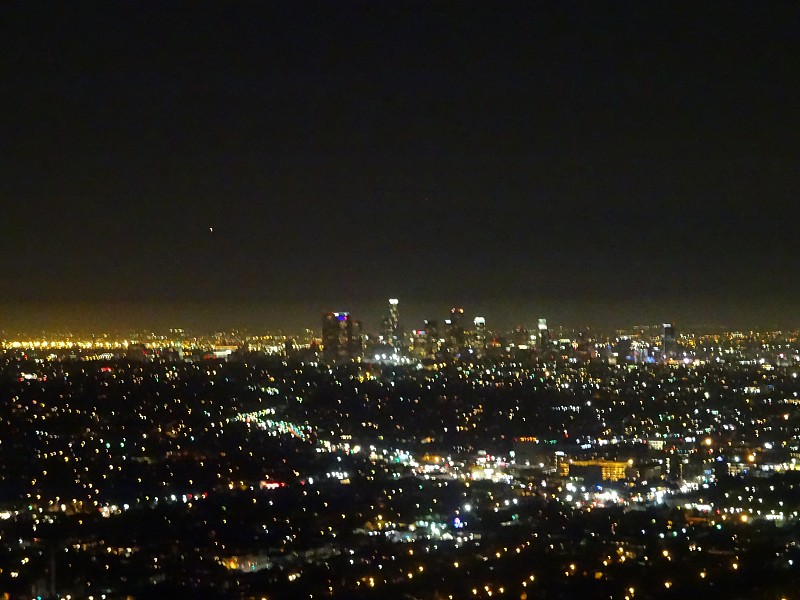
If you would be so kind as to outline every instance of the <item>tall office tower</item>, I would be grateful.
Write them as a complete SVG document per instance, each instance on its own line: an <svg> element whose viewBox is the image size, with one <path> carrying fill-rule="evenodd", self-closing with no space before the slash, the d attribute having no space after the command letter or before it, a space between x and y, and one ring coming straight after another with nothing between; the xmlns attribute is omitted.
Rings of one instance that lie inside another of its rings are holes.
<svg viewBox="0 0 800 600"><path fill-rule="evenodd" d="M360 323L353 320L349 312L328 312L323 314L322 333L323 356L326 361L333 362L352 359L359 354L361 345Z"/></svg>
<svg viewBox="0 0 800 600"><path fill-rule="evenodd" d="M384 316L382 319L382 342L387 345L392 346L392 341L393 336L392 334L391 321L389 316Z"/></svg>
<svg viewBox="0 0 800 600"><path fill-rule="evenodd" d="M545 348L549 347L550 343L550 336L547 324L546 318L538 318L539 346L539 351L544 351Z"/></svg>
<svg viewBox="0 0 800 600"><path fill-rule="evenodd" d="M474 318L474 349L478 358L482 358L485 354L486 348L486 327L485 318L479 316Z"/></svg>
<svg viewBox="0 0 800 600"><path fill-rule="evenodd" d="M424 359L428 357L428 332L424 329L420 329L418 330L411 330L410 335L410 346L408 347L409 355L420 359Z"/></svg>
<svg viewBox="0 0 800 600"><path fill-rule="evenodd" d="M674 325L671 323L663 323L662 340L662 354L665 361L676 357L677 351L676 331Z"/></svg>
<svg viewBox="0 0 800 600"><path fill-rule="evenodd" d="M438 354L440 350L439 343L440 335L438 321L434 320L425 320L424 322L428 347L427 348L427 353L429 358L435 358Z"/></svg>
<svg viewBox="0 0 800 600"><path fill-rule="evenodd" d="M399 300L394 298L389 300L389 312L388 316L384 318L384 329L385 343L398 350L402 344L402 338L399 323Z"/></svg>
<svg viewBox="0 0 800 600"><path fill-rule="evenodd" d="M452 355L455 355L464 347L465 337L464 327L462 321L464 310L463 308L458 308L452 307L450 313L450 318L445 321L446 327L446 351Z"/></svg>
<svg viewBox="0 0 800 600"><path fill-rule="evenodd" d="M363 340L363 323L359 320L353 320L351 317L350 322L350 331L348 341L348 359L357 359L363 356L364 345Z"/></svg>
<svg viewBox="0 0 800 600"><path fill-rule="evenodd" d="M399 302L396 298L394 299L389 299L389 318L390 324L392 331L393 336L397 338L399 327L399 308L398 306Z"/></svg>

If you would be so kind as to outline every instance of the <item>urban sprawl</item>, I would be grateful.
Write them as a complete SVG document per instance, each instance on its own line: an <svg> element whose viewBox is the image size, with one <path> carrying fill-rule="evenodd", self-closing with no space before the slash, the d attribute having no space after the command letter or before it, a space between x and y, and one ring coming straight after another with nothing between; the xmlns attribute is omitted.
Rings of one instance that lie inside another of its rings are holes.
<svg viewBox="0 0 800 600"><path fill-rule="evenodd" d="M180 329L125 335L4 335L0 360L0 598L203 598L478 599L798 598L800 578L800 331L693 331L667 323L631 327L609 335L552 327L542 318L508 331L494 331L489 320L454 308L413 328L403 327L399 300L392 299L374 333L347 311L325 312L318 326L295 335L227 331L204 336Z"/></svg>

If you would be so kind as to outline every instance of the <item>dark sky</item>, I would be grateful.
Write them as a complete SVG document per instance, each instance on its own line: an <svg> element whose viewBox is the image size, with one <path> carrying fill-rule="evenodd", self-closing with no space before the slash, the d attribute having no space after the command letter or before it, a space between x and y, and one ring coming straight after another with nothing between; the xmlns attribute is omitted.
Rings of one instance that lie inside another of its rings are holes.
<svg viewBox="0 0 800 600"><path fill-rule="evenodd" d="M373 327L388 297L400 297L408 327L457 303L497 324L533 323L539 315L575 323L628 323L640 321L797 323L800 289L797 234L800 214L800 7L797 2L475 2L23 2L0 5L0 149L0 306L0 324L74 324L168 320L205 325L317 326L321 310L351 308Z"/></svg>

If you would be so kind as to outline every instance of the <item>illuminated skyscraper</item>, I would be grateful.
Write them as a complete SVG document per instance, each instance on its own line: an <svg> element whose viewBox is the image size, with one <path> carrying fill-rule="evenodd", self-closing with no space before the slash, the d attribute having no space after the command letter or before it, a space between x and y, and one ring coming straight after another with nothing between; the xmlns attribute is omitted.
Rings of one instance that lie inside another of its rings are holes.
<svg viewBox="0 0 800 600"><path fill-rule="evenodd" d="M481 358L485 355L486 345L486 327L485 318L479 316L474 318L474 349L477 356Z"/></svg>
<svg viewBox="0 0 800 600"><path fill-rule="evenodd" d="M410 338L409 355L421 359L427 357L427 333L424 329L414 330L412 329L410 333Z"/></svg>
<svg viewBox="0 0 800 600"><path fill-rule="evenodd" d="M359 356L361 352L361 324L353 319L349 312L328 312L323 314L322 333L323 357L328 363L353 359Z"/></svg>
<svg viewBox="0 0 800 600"><path fill-rule="evenodd" d="M671 323L663 323L662 342L662 352L664 360L667 360L675 358L677 353L677 348L676 333L674 325Z"/></svg>
<svg viewBox="0 0 800 600"><path fill-rule="evenodd" d="M363 326L361 320L352 320L350 333L350 337L348 341L348 358L353 359L358 359L363 356L364 346Z"/></svg>
<svg viewBox="0 0 800 600"><path fill-rule="evenodd" d="M389 299L389 312L388 317L384 319L385 329L385 343L397 349L402 345L399 323L399 303L398 299Z"/></svg>
<svg viewBox="0 0 800 600"><path fill-rule="evenodd" d="M544 351L550 344L550 336L547 324L546 318L539 318L538 322L539 344L539 352Z"/></svg>
<svg viewBox="0 0 800 600"><path fill-rule="evenodd" d="M454 356L464 347L465 343L464 327L462 321L464 309L453 307L450 312L450 318L445 321L446 327L446 351L450 354Z"/></svg>

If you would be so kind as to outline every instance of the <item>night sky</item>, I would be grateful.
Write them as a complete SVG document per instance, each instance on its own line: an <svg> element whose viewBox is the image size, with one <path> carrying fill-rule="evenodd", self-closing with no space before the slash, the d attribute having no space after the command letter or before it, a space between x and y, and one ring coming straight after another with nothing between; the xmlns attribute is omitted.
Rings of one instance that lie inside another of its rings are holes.
<svg viewBox="0 0 800 600"><path fill-rule="evenodd" d="M278 327L319 326L320 311L349 309L375 328L388 297L399 297L407 328L459 304L495 325L533 324L539 315L567 323L604 325L671 320L685 324L799 324L800 122L800 5L796 2L589 2L585 3L431 2L20 2L0 5L0 272L0 328L47 326L169 325Z"/></svg>

